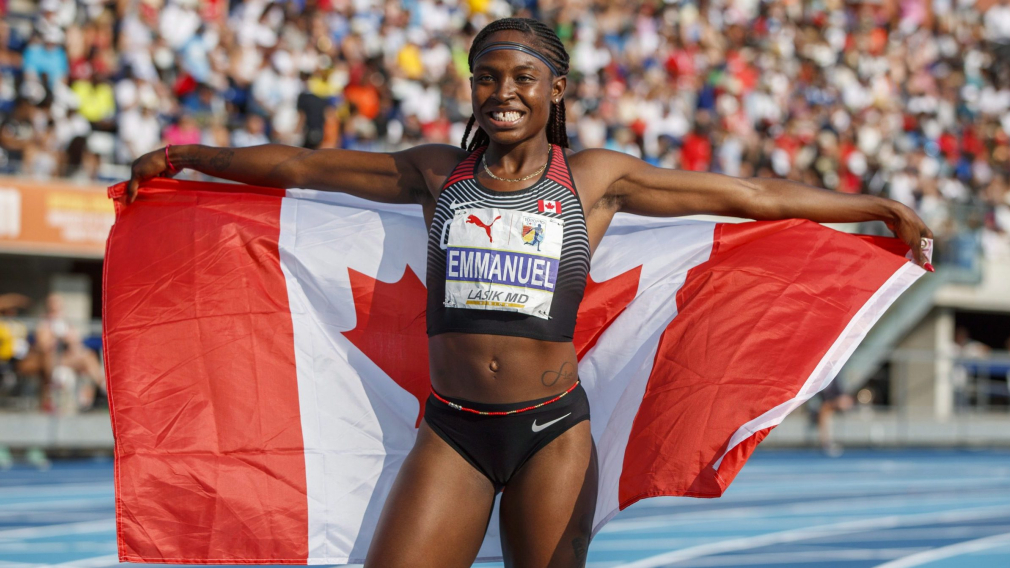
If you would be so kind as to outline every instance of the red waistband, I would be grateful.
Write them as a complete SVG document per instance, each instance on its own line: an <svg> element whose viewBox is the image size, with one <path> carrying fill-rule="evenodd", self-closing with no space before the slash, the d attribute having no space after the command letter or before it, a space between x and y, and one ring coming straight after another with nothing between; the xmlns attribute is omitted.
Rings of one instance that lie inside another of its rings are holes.
<svg viewBox="0 0 1010 568"><path fill-rule="evenodd" d="M449 406L455 409L480 415L495 416L501 416L515 414L533 410L557 401L574 390L580 383L578 380L565 391L552 398L536 404L514 410L504 411L482 411L466 407L450 401L444 398L432 389L431 393L436 399Z"/></svg>

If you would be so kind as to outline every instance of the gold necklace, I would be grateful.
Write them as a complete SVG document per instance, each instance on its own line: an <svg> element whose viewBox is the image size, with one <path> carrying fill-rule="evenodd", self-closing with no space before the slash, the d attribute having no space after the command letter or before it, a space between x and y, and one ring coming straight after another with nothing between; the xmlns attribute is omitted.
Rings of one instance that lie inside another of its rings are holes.
<svg viewBox="0 0 1010 568"><path fill-rule="evenodd" d="M544 170L549 162L549 160L535 172L523 177L515 179L504 178L497 176L490 171L486 163L486 153L482 155L481 161L483 168L487 175L496 180L508 182L519 182L527 180L540 175Z"/></svg>

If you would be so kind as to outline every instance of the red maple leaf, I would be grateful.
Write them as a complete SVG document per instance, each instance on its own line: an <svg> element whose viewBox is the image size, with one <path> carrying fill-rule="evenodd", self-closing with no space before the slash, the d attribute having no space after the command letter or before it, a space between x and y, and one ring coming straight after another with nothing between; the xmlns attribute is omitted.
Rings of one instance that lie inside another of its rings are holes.
<svg viewBox="0 0 1010 568"><path fill-rule="evenodd" d="M430 391L430 380L428 362L428 344L425 321L426 303L426 287L408 265L399 281L392 283L383 282L349 268L349 276L356 310L356 327L342 334L400 386L418 399L419 411L415 427L419 427L423 414L424 405Z"/></svg>
<svg viewBox="0 0 1010 568"><path fill-rule="evenodd" d="M602 334L636 296L638 289L642 267L639 266L610 279L600 282L594 281L590 276L587 281L584 297L579 309L576 328L574 332L574 341L579 361L594 346Z"/></svg>

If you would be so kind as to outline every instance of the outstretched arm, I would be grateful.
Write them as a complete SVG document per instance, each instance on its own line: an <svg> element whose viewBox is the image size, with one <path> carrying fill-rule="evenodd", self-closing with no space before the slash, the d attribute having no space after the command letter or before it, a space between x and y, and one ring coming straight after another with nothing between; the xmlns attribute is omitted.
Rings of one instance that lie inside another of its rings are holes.
<svg viewBox="0 0 1010 568"><path fill-rule="evenodd" d="M893 200L874 196L845 194L812 187L782 179L760 178L744 179L709 173L690 172L653 167L633 157L609 151L606 160L610 183L604 195L622 211L643 215L674 216L697 214L711 214L763 220L802 218L820 222L854 222L876 220L884 221L896 235L910 246L916 263L924 266L927 261L921 249L921 238L932 238L932 232L912 209Z"/></svg>
<svg viewBox="0 0 1010 568"><path fill-rule="evenodd" d="M135 199L140 182L156 176L173 175L168 162L177 170L187 168L220 178L244 183L281 188L301 188L344 192L370 200L391 203L417 203L428 194L422 164L432 165L431 155L424 161L422 155L431 153L431 146L420 146L394 153L379 153L332 149L312 150L276 144L243 148L218 148L199 145L169 146L167 160L165 148L159 149L140 157L133 163L130 181L127 188L127 204Z"/></svg>

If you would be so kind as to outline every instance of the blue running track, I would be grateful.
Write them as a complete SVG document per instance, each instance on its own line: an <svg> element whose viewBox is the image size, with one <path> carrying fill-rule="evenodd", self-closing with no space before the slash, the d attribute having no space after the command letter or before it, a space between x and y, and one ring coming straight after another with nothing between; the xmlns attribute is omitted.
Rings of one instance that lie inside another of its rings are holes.
<svg viewBox="0 0 1010 568"><path fill-rule="evenodd" d="M589 567L735 567L902 568L916 566L935 568L1010 568L1010 451L914 451L850 451L835 460L807 451L759 451L746 466L724 498L713 500L659 498L643 501L621 513L598 534L589 548ZM0 568L59 566L66 568L95 568L117 564L111 461L58 462L47 472L21 467L0 473ZM480 564L481 568L493 568L501 564Z"/></svg>

